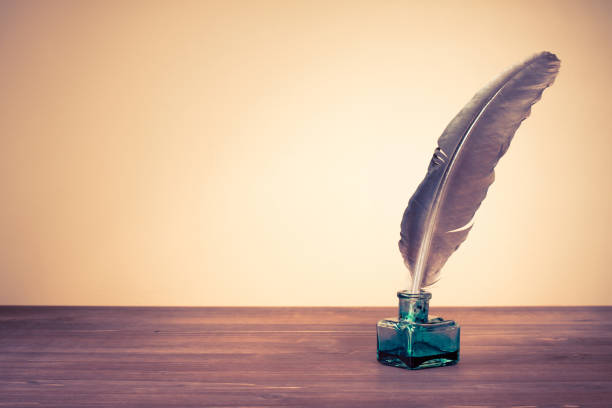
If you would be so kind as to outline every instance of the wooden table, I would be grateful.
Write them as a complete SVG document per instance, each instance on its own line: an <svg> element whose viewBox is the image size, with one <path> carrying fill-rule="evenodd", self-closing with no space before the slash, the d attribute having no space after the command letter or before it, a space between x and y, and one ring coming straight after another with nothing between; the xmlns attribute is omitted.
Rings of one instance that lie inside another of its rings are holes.
<svg viewBox="0 0 612 408"><path fill-rule="evenodd" d="M461 326L461 362L455 366L412 371L384 366L376 361L376 321L397 313L395 308L154 308L99 307L0 307L0 407L333 407L528 407L612 407L612 307L482 308L432 308L431 313L456 320Z"/></svg>

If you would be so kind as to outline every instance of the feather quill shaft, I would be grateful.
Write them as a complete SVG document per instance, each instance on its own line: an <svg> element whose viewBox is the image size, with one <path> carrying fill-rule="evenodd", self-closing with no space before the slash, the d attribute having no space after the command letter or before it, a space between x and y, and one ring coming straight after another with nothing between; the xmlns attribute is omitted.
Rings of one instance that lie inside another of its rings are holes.
<svg viewBox="0 0 612 408"><path fill-rule="evenodd" d="M507 71L474 96L471 100L448 125L440 137L426 175L409 202L402 219L399 247L405 263L413 277L410 292L417 293L423 288L435 283L439 278L440 270L446 261L465 239L471 228L473 217L494 178L494 167L506 151L516 130L522 121L529 116L532 105L539 100L544 89L552 84L559 69L560 62L554 54L542 51Z"/></svg>

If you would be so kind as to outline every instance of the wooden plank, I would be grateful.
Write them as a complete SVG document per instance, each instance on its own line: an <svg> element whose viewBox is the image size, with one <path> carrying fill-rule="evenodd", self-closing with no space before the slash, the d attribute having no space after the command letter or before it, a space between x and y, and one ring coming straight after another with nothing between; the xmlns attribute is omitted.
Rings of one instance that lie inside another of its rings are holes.
<svg viewBox="0 0 612 408"><path fill-rule="evenodd" d="M376 320L396 314L395 308L165 308L83 307L0 307L0 407L199 407L376 407L405 406L442 407L578 407L612 407L612 307L482 308L433 308L431 313L456 320L462 327L461 362L455 366L415 371L403 370L378 364L375 356Z"/></svg>

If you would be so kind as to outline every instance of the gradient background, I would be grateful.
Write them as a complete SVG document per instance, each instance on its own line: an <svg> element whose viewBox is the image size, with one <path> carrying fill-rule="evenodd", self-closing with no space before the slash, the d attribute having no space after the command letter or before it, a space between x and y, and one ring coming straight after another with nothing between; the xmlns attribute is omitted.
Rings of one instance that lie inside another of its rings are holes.
<svg viewBox="0 0 612 408"><path fill-rule="evenodd" d="M408 200L423 177L440 132L472 95L505 69L537 51L550 50L562 59L560 75L519 131L478 214L471 235L446 265L443 277L433 288L433 305L612 305L611 277L612 179L611 140L612 2L554 1L368 2L256 1L168 2L0 2L0 304L129 305L394 305L406 274L397 246L400 218Z"/></svg>

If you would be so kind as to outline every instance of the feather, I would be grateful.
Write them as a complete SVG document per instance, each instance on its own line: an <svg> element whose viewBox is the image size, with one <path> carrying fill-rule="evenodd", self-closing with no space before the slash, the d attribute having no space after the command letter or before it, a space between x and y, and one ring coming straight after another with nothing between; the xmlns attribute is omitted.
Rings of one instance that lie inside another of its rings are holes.
<svg viewBox="0 0 612 408"><path fill-rule="evenodd" d="M423 288L435 283L439 278L441 267L466 238L471 228L473 216L485 197L488 188L494 180L494 167L507 150L514 134L522 121L529 116L532 105L539 100L544 89L552 84L559 69L560 61L553 53L542 52L511 68L475 95L448 125L438 140L438 146L435 150L425 177L410 200L402 218L399 248L412 277L411 293L417 293Z"/></svg>

